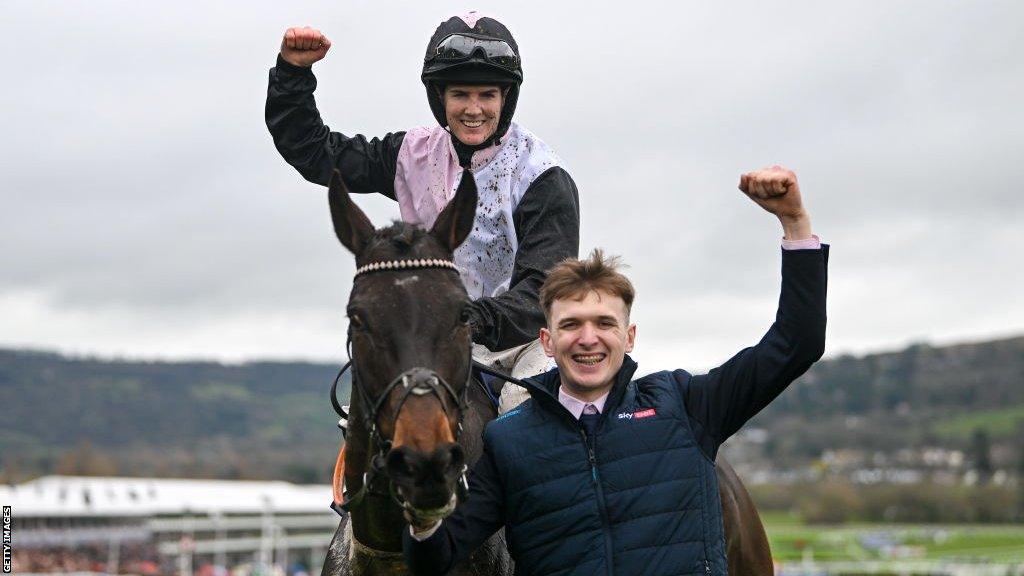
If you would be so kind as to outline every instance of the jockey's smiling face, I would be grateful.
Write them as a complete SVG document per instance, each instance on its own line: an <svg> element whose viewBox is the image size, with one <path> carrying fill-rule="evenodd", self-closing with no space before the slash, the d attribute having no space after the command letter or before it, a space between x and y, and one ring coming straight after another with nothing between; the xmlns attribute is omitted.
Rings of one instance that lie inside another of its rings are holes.
<svg viewBox="0 0 1024 576"><path fill-rule="evenodd" d="M540 338L546 353L555 359L560 372L562 387L571 395L581 400L590 401L597 399L611 388L615 376L622 365L626 353L633 350L637 326L630 324L628 309L622 298L604 291L591 290L579 299L571 298L559 299L552 302L548 318L548 326L541 330Z"/></svg>
<svg viewBox="0 0 1024 576"><path fill-rule="evenodd" d="M488 140L496 131L500 117L504 97L502 89L495 85L448 85L444 91L444 98L446 118L453 135L464 144L471 146L478 145Z"/></svg>

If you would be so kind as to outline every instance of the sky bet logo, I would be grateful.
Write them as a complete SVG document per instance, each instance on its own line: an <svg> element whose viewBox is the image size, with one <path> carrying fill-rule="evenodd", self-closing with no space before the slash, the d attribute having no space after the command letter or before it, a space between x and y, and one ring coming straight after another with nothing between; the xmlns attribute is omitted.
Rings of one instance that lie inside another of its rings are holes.
<svg viewBox="0 0 1024 576"><path fill-rule="evenodd" d="M620 419L625 419L629 420L646 418L655 416L656 412L654 408L650 408L648 409L642 410L631 413L621 413L616 416Z"/></svg>

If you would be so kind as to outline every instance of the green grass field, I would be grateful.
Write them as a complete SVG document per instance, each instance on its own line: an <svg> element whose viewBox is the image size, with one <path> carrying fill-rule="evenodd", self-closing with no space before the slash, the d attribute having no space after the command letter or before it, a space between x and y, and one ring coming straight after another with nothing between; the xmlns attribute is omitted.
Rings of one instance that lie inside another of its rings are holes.
<svg viewBox="0 0 1024 576"><path fill-rule="evenodd" d="M806 554L812 554L814 559L819 562L884 560L900 554L913 559L986 561L998 563L1024 563L1024 525L916 525L851 523L835 526L809 526L798 519L785 514L767 513L762 515L771 543L773 558L782 562L800 560Z"/></svg>
<svg viewBox="0 0 1024 576"><path fill-rule="evenodd" d="M1009 408L971 413L953 417L935 424L933 429L938 435L949 438L969 438L976 429L984 429L991 437L998 438L1010 436L1017 433L1018 426L1024 419L1024 406L1014 406Z"/></svg>

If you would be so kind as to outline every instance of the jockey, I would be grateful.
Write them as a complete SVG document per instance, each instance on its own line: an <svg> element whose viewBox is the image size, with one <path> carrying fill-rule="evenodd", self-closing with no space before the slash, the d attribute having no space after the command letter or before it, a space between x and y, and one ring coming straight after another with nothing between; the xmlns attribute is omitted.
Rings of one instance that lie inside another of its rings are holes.
<svg viewBox="0 0 1024 576"><path fill-rule="evenodd" d="M508 29L498 21L474 12L450 18L439 25L428 43L421 78L437 125L390 133L378 139L332 132L322 121L313 96L317 83L310 66L325 57L332 44L321 31L307 27L286 30L275 68L271 68L265 119L279 153L308 180L326 186L334 169L338 169L350 191L358 193L379 192L397 201L403 221L429 228L455 192L461 177L472 174L480 197L472 233L453 255L470 298L474 358L520 379L547 371L550 363L536 337L545 320L537 295L549 269L562 260L578 256L579 220L578 194L575 184L552 149L513 119L523 77L519 48ZM506 412L527 397L524 389L506 383L500 398L500 411Z"/></svg>

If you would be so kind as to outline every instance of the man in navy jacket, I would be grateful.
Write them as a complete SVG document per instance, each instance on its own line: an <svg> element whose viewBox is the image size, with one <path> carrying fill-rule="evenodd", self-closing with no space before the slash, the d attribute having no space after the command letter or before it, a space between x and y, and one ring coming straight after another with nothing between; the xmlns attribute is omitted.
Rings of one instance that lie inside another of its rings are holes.
<svg viewBox="0 0 1024 576"><path fill-rule="evenodd" d="M626 355L633 347L637 328L628 320L634 293L631 285L598 250L587 261L568 260L551 271L540 293L547 324L539 334L546 353L556 360L558 368L528 381L531 399L490 424L485 431L485 450L470 476L470 498L447 519L429 524L409 515L412 525L404 538L406 562L415 575L443 574L502 526L518 574L626 575L727 574L721 510L714 463L719 446L823 355L828 248L813 235L795 174L777 165L742 175L739 187L753 201L779 218L784 231L781 294L776 319L761 341L705 375L692 375L683 370L655 373L633 381L636 364Z"/></svg>

